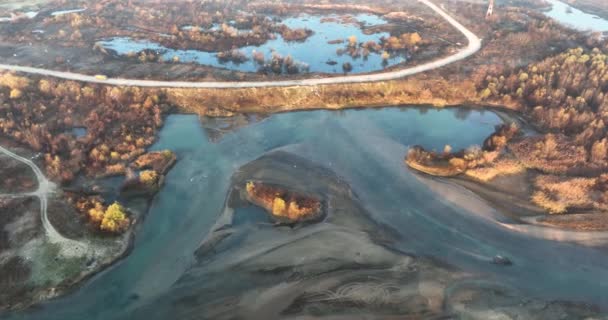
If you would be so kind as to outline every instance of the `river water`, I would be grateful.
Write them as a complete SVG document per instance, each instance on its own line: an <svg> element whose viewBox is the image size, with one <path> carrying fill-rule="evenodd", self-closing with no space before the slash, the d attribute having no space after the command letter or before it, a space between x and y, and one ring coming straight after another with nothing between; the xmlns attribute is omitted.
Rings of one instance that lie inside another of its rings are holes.
<svg viewBox="0 0 608 320"><path fill-rule="evenodd" d="M190 115L173 115L168 118L153 149L171 149L177 153L179 160L169 174L165 185L154 201L148 215L137 234L134 251L127 258L95 277L73 293L29 310L0 317L6 319L78 320L83 319L152 319L161 318L156 311L159 296L177 289L173 286L195 263L194 252L216 222L222 210L232 174L242 166L274 149L289 150L334 172L345 180L359 197L372 220L392 226L402 236L394 249L412 254L429 256L473 274L516 287L530 295L550 299L563 299L592 302L608 306L608 260L598 247L590 246L585 237L578 238L580 244L563 241L564 232L546 230L520 229L469 192L415 175L405 167L402 161L409 145L417 144L440 151L446 142L457 149L480 143L502 121L494 112L462 109L386 108L362 110L298 112L274 115L210 140L198 117ZM509 257L515 262L511 268L488 263L497 253ZM145 311L131 314L135 309Z"/></svg>
<svg viewBox="0 0 608 320"><path fill-rule="evenodd" d="M552 9L545 13L548 16L568 26L584 31L589 31L608 32L608 20L602 18L591 13L584 12L569 5L561 1L555 0L547 0L552 5Z"/></svg>

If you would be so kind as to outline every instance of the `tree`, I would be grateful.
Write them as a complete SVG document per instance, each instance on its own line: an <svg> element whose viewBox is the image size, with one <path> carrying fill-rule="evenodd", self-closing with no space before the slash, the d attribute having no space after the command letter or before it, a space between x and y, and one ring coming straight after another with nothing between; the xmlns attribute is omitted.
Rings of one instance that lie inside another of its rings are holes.
<svg viewBox="0 0 608 320"><path fill-rule="evenodd" d="M381 56L383 61L386 61L384 62L388 61L388 60L390 57L390 53L386 52L388 51L383 51Z"/></svg>
<svg viewBox="0 0 608 320"><path fill-rule="evenodd" d="M345 62L342 67L344 72L347 73L353 70L353 67L351 63L347 62Z"/></svg>
<svg viewBox="0 0 608 320"><path fill-rule="evenodd" d="M109 206L105 213L99 229L106 231L116 233L124 231L128 227L130 222L128 217L126 215L126 211L123 206L116 202Z"/></svg>
<svg viewBox="0 0 608 320"><path fill-rule="evenodd" d="M10 92L10 98L13 99L18 99L22 97L23 93L20 89L12 89Z"/></svg>
<svg viewBox="0 0 608 320"><path fill-rule="evenodd" d="M545 140L542 146L542 152L545 157L545 158L549 158L553 157L556 151L557 147L557 143L554 135L552 134L548 134L545 136Z"/></svg>
<svg viewBox="0 0 608 320"><path fill-rule="evenodd" d="M158 182L159 176L157 172L153 170L145 170L140 173L140 181L144 184L152 186L156 184Z"/></svg>
<svg viewBox="0 0 608 320"><path fill-rule="evenodd" d="M591 149L591 154L590 158L591 162L598 164L602 164L606 159L608 155L608 139L606 138L605 138L600 141L596 141L593 145Z"/></svg>
<svg viewBox="0 0 608 320"><path fill-rule="evenodd" d="M273 202L272 213L275 215L284 215L286 211L286 207L287 208L285 200L279 197L275 197Z"/></svg>
<svg viewBox="0 0 608 320"><path fill-rule="evenodd" d="M416 32L409 34L409 44L413 46L417 45L421 40L422 42L422 37Z"/></svg>
<svg viewBox="0 0 608 320"><path fill-rule="evenodd" d="M104 218L104 209L100 202L95 202L94 207L92 208L88 211L89 219L93 222L98 224L101 223Z"/></svg>

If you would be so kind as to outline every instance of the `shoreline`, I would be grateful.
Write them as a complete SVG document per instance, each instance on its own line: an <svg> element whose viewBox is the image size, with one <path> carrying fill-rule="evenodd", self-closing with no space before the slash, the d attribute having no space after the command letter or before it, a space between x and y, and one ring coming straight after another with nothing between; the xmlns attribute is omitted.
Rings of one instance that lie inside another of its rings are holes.
<svg viewBox="0 0 608 320"><path fill-rule="evenodd" d="M425 176L439 182L465 189L488 204L488 206L499 212L502 217L513 220L519 224L527 225L549 230L561 230L566 232L583 233L603 233L608 232L608 217L601 217L601 213L585 212L575 212L563 214L550 214L543 209L532 203L529 199L523 198L515 190L507 188L501 188L491 183L486 183L462 176L454 176L450 177L433 175L410 167L414 175L419 176ZM601 227L592 228L588 224L590 217L596 218L596 223L601 223ZM496 223L502 223L499 219L495 219ZM512 175L526 175L526 173ZM465 208L467 206L459 205Z"/></svg>

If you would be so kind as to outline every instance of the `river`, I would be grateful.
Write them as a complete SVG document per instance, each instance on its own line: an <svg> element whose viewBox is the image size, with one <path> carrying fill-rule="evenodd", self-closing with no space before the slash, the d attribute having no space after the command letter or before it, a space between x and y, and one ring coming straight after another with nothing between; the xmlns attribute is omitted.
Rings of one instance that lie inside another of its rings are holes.
<svg viewBox="0 0 608 320"><path fill-rule="evenodd" d="M196 263L193 253L212 228L222 210L232 174L243 165L275 149L285 150L310 160L332 171L345 180L359 197L371 220L392 226L401 236L394 249L410 254L428 256L485 279L489 279L518 288L531 297L592 302L604 307L608 306L608 256L602 253L604 243L574 243L558 240L561 232L511 228L511 221L502 217L486 203L467 191L445 183L413 174L402 163L408 146L417 144L440 151L447 142L455 149L481 143L502 120L493 112L464 109L431 109L410 107L360 110L298 112L272 115L210 140L197 115L170 115L153 149L171 149L177 153L179 160L168 176L165 185L154 201L150 211L137 235L134 250L127 258L93 278L73 293L31 309L0 317L6 319L78 320L83 319L161 319L156 310L162 305L157 299L172 290L180 290L173 285ZM488 263L497 253L509 257L515 264L509 268Z"/></svg>
<svg viewBox="0 0 608 320"><path fill-rule="evenodd" d="M571 6L564 2L556 0L547 0L552 6L552 8L544 14L568 26L584 31L608 32L608 20L602 18L596 15L582 11Z"/></svg>

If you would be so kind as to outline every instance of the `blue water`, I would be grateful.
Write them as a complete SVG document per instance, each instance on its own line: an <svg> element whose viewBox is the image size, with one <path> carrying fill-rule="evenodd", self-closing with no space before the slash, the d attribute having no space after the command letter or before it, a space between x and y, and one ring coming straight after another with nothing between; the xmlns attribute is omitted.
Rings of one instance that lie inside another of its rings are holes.
<svg viewBox="0 0 608 320"><path fill-rule="evenodd" d="M335 172L349 183L373 218L390 226L399 232L403 240L395 246L401 251L433 257L471 272L547 297L608 303L608 258L595 249L564 242L537 239L481 219L431 191L404 166L403 159L409 146L419 144L427 148L442 149L447 142L455 149L481 143L501 121L495 113L457 109L386 108L370 110L316 111L279 114L226 134L217 143L210 142L196 115L175 115L168 117L153 150L172 149L180 159L167 177L165 185L153 202L151 209L136 238L134 251L125 259L88 282L74 293L42 305L38 308L0 318L13 319L71 320L141 319L130 316L133 309L144 307L151 312L144 319L155 319L154 299L169 291L172 286L194 263L193 253L215 223L222 210L232 174L243 165L274 149L282 148L307 158ZM512 258L516 265L507 268L490 265L488 259L499 253ZM464 205L482 209L481 215L491 216L497 214L477 198L470 196ZM547 228L541 235L549 235L556 232Z"/></svg>
<svg viewBox="0 0 608 320"><path fill-rule="evenodd" d="M179 160L168 176L162 190L154 201L137 237L134 250L131 255L94 279L73 294L49 303L38 311L16 315L16 319L107 320L124 313L125 309L164 292L193 262L193 253L214 223L222 208L230 177L239 167L272 149L297 144L325 145L322 141L331 136L337 149L348 148L354 150L367 147L363 145L353 145L345 131L356 131L370 136L387 135L401 145L400 150L392 149L386 151L395 152L396 161L401 161L407 145L416 143L431 148L443 148L443 144L449 141L455 149L480 143L501 120L493 113L473 111L465 118L455 109L438 110L434 109L391 108L373 110L319 111L279 114L226 135L217 143L210 143L196 115L173 115L168 117L153 150L171 149L176 152ZM350 163L334 163L326 165L350 167Z"/></svg>
<svg viewBox="0 0 608 320"><path fill-rule="evenodd" d="M591 13L587 13L577 9L563 2L556 0L546 0L553 6L551 10L545 13L548 16L564 24L583 31L589 31L608 32L608 20L599 17Z"/></svg>
<svg viewBox="0 0 608 320"><path fill-rule="evenodd" d="M361 28L357 25L334 22L320 22L325 17L339 17L335 15L319 16L301 14L301 15L285 19L281 22L293 29L307 28L316 32L304 42L285 42L280 35L260 46L247 46L239 49L251 59L243 63L221 62L217 59L217 52L207 52L196 50L176 50L167 48L157 43L145 40L136 40L126 37L119 37L100 41L99 44L105 48L114 50L121 55L140 52L146 49L150 49L159 52L165 61L169 61L178 56L181 63L194 63L244 72L255 72L259 70L259 65L251 58L254 51L265 53L266 60L270 60L274 51L284 57L289 55L299 64L308 66L309 72L334 73L343 73L342 64L348 62L353 66L353 73L363 73L381 70L385 67L380 53L372 53L366 58L353 58L345 54L340 56L336 54L336 50L347 47L347 38L352 35L356 36L359 42L375 41L379 42L381 37L389 38L389 33L377 33L369 35L364 34ZM385 24L385 20L378 16L367 14L359 14L354 16L359 21L364 22L366 26L373 26ZM406 57L397 55L390 58L386 66L391 66L406 61ZM330 44L326 42L339 39L346 40L341 44ZM337 65L327 65L328 60L336 61ZM245 29L238 32L247 32Z"/></svg>
<svg viewBox="0 0 608 320"><path fill-rule="evenodd" d="M87 129L83 127L75 127L70 130L70 132L77 138L78 138L86 136L87 132Z"/></svg>
<svg viewBox="0 0 608 320"><path fill-rule="evenodd" d="M57 11L51 13L51 16L56 16L73 13L77 13L82 12L86 10L86 8L81 8L79 9L69 9Z"/></svg>

